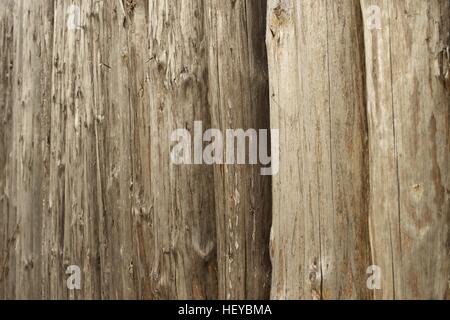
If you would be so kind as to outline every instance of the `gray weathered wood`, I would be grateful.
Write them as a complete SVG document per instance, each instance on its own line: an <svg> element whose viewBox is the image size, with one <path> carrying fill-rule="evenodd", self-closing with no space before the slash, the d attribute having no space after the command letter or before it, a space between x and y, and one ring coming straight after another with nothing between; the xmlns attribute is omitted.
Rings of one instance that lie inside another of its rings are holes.
<svg viewBox="0 0 450 320"><path fill-rule="evenodd" d="M445 85L448 80L448 58L449 2L445 0L422 1L418 0L404 1L361 1L365 22L365 45L366 51L370 160L370 230L374 264L380 266L382 273L382 289L374 294L376 298L389 299L443 299L449 288L449 245L448 238L450 213L449 194L450 187L449 92ZM372 5L379 6L381 14L381 28L367 28L372 25L373 12L368 9Z"/></svg>
<svg viewBox="0 0 450 320"><path fill-rule="evenodd" d="M11 13L13 9L13 4L12 0L0 2L0 5L0 108L0 211L0 299L15 298L15 241L17 234L15 210L13 201L15 194L14 190L15 188L10 178L12 171L12 137L13 79L14 44L13 39L13 17Z"/></svg>
<svg viewBox="0 0 450 320"><path fill-rule="evenodd" d="M0 299L265 299L449 299L450 154L449 61L449 2L445 0L301 0L243 0L113 0L1 0L0 13ZM174 165L169 158L174 145L169 136L174 129L187 128L193 136L194 121L203 121L203 129L280 129L280 172L272 178L261 176L260 165ZM381 290L368 291L366 270L371 264L381 267ZM67 290L68 265L81 266L81 290ZM380 27L376 26L377 5L380 10Z"/></svg>
<svg viewBox="0 0 450 320"><path fill-rule="evenodd" d="M193 124L194 120L209 121L205 79L205 56L202 8L201 3L186 5L142 1L113 4L93 1L80 3L81 15L80 26L77 30L55 29L55 46L54 59L58 60L53 83L56 106L52 126L61 129L53 132L55 150L52 198L60 199L50 220L50 235L64 234L64 239L53 239L54 246L63 250L63 261L54 266L60 271L72 264L82 267L83 287L80 292L70 292L69 298L141 298L145 299L212 298L217 296L215 249L213 181L211 167L177 167L170 163L170 132ZM64 26L62 18L72 2L55 7L56 26ZM63 282L55 269L56 297L65 296Z"/></svg>
<svg viewBox="0 0 450 320"><path fill-rule="evenodd" d="M268 109L267 66L264 39L266 5L263 1L255 0L225 1L213 0L205 2L208 36L209 58L209 100L212 112L212 127L220 129L223 133L227 129L269 128ZM267 298L270 287L270 264L267 247L269 239L271 195L270 188L270 177L261 177L259 166L225 165L217 165L215 171L215 180L218 253L219 283L219 298L230 299L257 299Z"/></svg>
<svg viewBox="0 0 450 320"><path fill-rule="evenodd" d="M147 208L153 234L152 253L150 257L152 297L158 299L217 299L217 273L213 167L206 165L176 165L171 162L170 157L171 148L174 144L169 139L172 132L177 129L188 129L194 138L194 121L202 121L205 131L210 125L210 113L207 97L208 87L206 30L204 26L204 0L182 1L150 1L149 11L149 51L143 51L142 62L136 66L141 68L148 64L148 73L143 74L144 94L148 94L148 104L133 104L143 114L142 119L136 118L136 125L142 123L140 139L148 144L148 158L143 158L141 164L148 167L148 178L151 192ZM146 176L144 168L141 177Z"/></svg>
<svg viewBox="0 0 450 320"><path fill-rule="evenodd" d="M51 62L53 38L53 4L47 1L14 1L14 45L12 131L12 138L11 165L9 175L11 186L10 193L13 197L13 206L16 211L15 272L15 299L38 299L41 295L41 277L42 259L41 250L42 242L41 231L44 213L47 209L46 194L49 185L47 160L49 156L49 144L51 88Z"/></svg>
<svg viewBox="0 0 450 320"><path fill-rule="evenodd" d="M366 269L370 264L370 253L368 231L367 127L364 108L364 59L360 9L357 1L302 1L274 0L269 2L267 25L267 39L270 75L271 127L280 130L280 173L273 178L273 222L270 247L273 268L272 277L272 299L369 299L371 294L366 287Z"/></svg>

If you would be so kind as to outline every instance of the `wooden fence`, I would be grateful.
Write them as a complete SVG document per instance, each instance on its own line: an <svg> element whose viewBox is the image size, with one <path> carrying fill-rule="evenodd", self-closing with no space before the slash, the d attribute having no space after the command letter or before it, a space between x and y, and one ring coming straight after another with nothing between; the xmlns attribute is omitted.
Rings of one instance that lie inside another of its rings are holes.
<svg viewBox="0 0 450 320"><path fill-rule="evenodd" d="M0 13L0 299L450 299L450 141L449 0L190 0L53 0L1 0ZM197 120L205 129L273 129L272 154L279 149L279 170L272 175L261 175L261 165L216 164L175 165L170 157L174 146L169 134L180 127L193 133ZM69 266L79 266L81 278L78 290L67 285Z"/></svg>

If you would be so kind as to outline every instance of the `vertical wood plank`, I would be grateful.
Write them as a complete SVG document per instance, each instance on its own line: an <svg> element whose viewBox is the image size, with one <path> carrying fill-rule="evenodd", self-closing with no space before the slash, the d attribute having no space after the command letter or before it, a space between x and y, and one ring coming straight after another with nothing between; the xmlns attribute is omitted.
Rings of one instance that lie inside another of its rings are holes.
<svg viewBox="0 0 450 320"><path fill-rule="evenodd" d="M12 121L13 99L13 71L14 63L13 18L11 14L14 7L13 1L4 1L0 3L0 45L2 49L0 53L0 158L0 262L0 299L12 299L15 295L15 240L17 235L16 231L16 219L13 200L15 195L13 183L12 162Z"/></svg>
<svg viewBox="0 0 450 320"><path fill-rule="evenodd" d="M370 294L366 287L366 269L370 264L370 253L367 223L368 219L367 197L367 132L364 105L364 64L362 42L361 17L358 3L354 1L275 1L269 1L267 24L267 42L269 54L271 117L271 128L280 129L280 173L273 178L273 222L270 247L273 268L271 297L277 299L369 299Z"/></svg>
<svg viewBox="0 0 450 320"><path fill-rule="evenodd" d="M121 1L103 2L103 8L100 12L100 21L99 26L102 31L100 38L100 47L102 59L110 68L102 69L99 75L103 87L103 93L98 96L104 106L103 121L100 135L104 137L104 142L100 144L99 157L102 161L102 173L101 177L104 203L104 212L100 213L99 227L102 280L102 297L108 299L138 299L138 290L136 272L136 263L132 209L133 168L132 157L132 120L130 98L130 85L128 39L129 26L127 12L124 5Z"/></svg>
<svg viewBox="0 0 450 320"><path fill-rule="evenodd" d="M52 109L52 146L50 179L51 183L50 198L51 205L47 232L51 249L49 258L50 282L50 297L55 298L84 299L96 299L101 297L100 290L101 268L99 246L99 220L104 210L99 166L101 165L98 152L102 137L98 135L102 126L104 104L99 103L98 96L104 94L98 75L108 71L107 62L103 61L98 45L100 32L97 23L102 2L86 1L79 2L64 1L55 3L55 25L53 58ZM65 279L69 277L64 273L69 265L75 265L81 268L81 290L68 290ZM67 17L73 13L75 26L69 27Z"/></svg>
<svg viewBox="0 0 450 320"><path fill-rule="evenodd" d="M268 108L267 70L266 53L264 45L265 16L266 6L264 2L251 0L231 1L219 1L215 0L206 2L206 16L208 35L209 57L209 100L212 112L212 127L219 129L224 133L228 129L261 129L269 127ZM215 169L215 179L219 281L219 297L223 299L267 299L270 288L270 265L267 247L271 220L270 213L271 202L270 177L261 177L260 166L228 165L217 165Z"/></svg>
<svg viewBox="0 0 450 320"><path fill-rule="evenodd" d="M450 160L449 141L449 93L445 83L448 79L448 55L449 1L366 1L361 1L365 22L365 39L367 75L368 109L370 149L370 176L371 182L370 227L374 263L382 269L382 290L376 292L375 297L381 299L443 299L449 289L449 257L448 252ZM369 28L374 17L369 5L378 6L381 20L380 28Z"/></svg>
<svg viewBox="0 0 450 320"><path fill-rule="evenodd" d="M171 148L176 144L170 141L171 133L177 129L187 129L194 139L194 121L201 121L205 129L210 127L210 112L207 99L208 85L207 71L206 30L204 24L204 1L199 0L191 1L149 1L149 51L141 59L146 71L143 80L144 94L148 94L148 105L142 105L142 111L146 116L141 118L147 120L143 137L150 147L149 156L142 165L149 166L149 180L152 200L146 214L151 216L152 230L154 235L151 259L152 297L159 299L217 299L217 273L213 167L205 164L176 165L170 160Z"/></svg>
<svg viewBox="0 0 450 320"><path fill-rule="evenodd" d="M48 166L50 118L51 66L53 23L53 4L47 1L14 1L14 48L15 52L13 76L14 86L13 95L12 157L14 174L9 178L15 179L13 193L15 194L17 239L15 243L16 255L16 265L15 298L20 299L38 299L41 295L41 284L40 277L42 266L42 216L47 207L46 191L48 187Z"/></svg>

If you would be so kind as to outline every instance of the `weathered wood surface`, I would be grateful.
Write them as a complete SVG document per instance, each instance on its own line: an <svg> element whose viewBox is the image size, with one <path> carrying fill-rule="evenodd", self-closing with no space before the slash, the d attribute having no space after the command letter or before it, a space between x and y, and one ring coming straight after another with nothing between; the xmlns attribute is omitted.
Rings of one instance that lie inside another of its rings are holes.
<svg viewBox="0 0 450 320"><path fill-rule="evenodd" d="M136 0L99 1L93 0L1 0L0 13L0 299L260 299L449 299L450 154L449 5L448 0L335 0L268 0L194 0L190 1ZM280 129L280 172L273 177L261 177L260 165L174 165L170 160L172 130L186 128L193 134L194 121L203 121L203 129ZM81 290L68 290L66 268L78 264L82 273ZM381 268L381 290L368 290L366 269L373 264ZM379 6L381 15L380 28L371 25L374 12L367 7Z"/></svg>
<svg viewBox="0 0 450 320"><path fill-rule="evenodd" d="M84 1L80 2L16 1L8 7L2 5L2 77L2 156L1 160L2 188L2 297L62 299L133 298L159 299L164 298L204 299L217 297L217 267L216 259L213 172L211 167L176 167L170 163L170 133L177 128L193 125L194 120L203 120L206 126L210 121L207 99L207 59L202 2L183 4L179 2L166 6L164 1L114 2ZM83 277L81 290L69 291L66 287L66 268L70 265L80 265ZM14 23L7 17L8 9L14 9ZM14 61L14 71L8 71Z"/></svg>
<svg viewBox="0 0 450 320"><path fill-rule="evenodd" d="M273 178L273 222L270 247L273 268L272 281L272 299L366 299L371 296L366 287L366 268L371 264L368 232L368 196L367 127L365 115L364 80L364 59L361 16L358 3L354 1L280 1L269 1L267 24L267 37L270 77L271 127L280 129L280 173Z"/></svg>
<svg viewBox="0 0 450 320"><path fill-rule="evenodd" d="M64 212L64 268L71 264L83 266L82 273L89 276L84 282L83 295L75 298L123 298L164 299L215 298L217 289L216 279L213 184L211 167L176 167L170 163L170 133L177 128L193 124L194 119L209 122L204 74L206 62L200 63L206 54L203 42L202 16L195 16L202 6L174 4L167 6L161 1L128 3L123 6L86 1L81 4L80 28L69 33L64 29L55 34L55 57L59 58L66 70L55 70L54 95L61 97L60 107L65 117L55 116L54 127L64 128L55 132L55 142L59 140L63 159L55 159L55 165L64 167L53 178L63 182L65 187L55 189L55 197L64 201L58 211ZM67 5L55 8L58 17L65 17L56 10L67 10ZM55 25L62 25L63 21L56 21ZM53 234L62 233L54 229Z"/></svg>
<svg viewBox="0 0 450 320"><path fill-rule="evenodd" d="M238 1L229 1L214 0L205 2L209 51L209 101L211 105L212 127L220 129L223 133L227 129L260 129L269 127L267 73L266 55L264 44L266 6L263 1L246 0ZM271 199L270 178L261 176L259 166L229 165L217 165L215 171L216 217L217 223L219 298L226 299L259 299L268 298L270 287L270 263L267 249L271 219L270 214Z"/></svg>
<svg viewBox="0 0 450 320"><path fill-rule="evenodd" d="M143 57L142 63L135 66L138 70L147 60L150 69L147 75L149 102L141 105L144 115L139 121L149 129L146 137L150 142L149 154L143 159L142 166L150 162L149 171L138 174L141 178L150 177L151 197L149 212L153 216L152 226L155 238L153 244L154 253L150 256L153 297L169 299L217 299L217 273L213 167L208 165L176 165L170 162L170 153L173 146L169 139L172 132L179 128L186 128L194 138L194 121L201 121L205 130L210 127L210 113L207 96L208 90L206 29L204 25L204 2L200 0L184 1L160 1L150 1L149 14L149 55ZM141 150L148 141L142 140ZM148 243L141 243L144 248Z"/></svg>
<svg viewBox="0 0 450 320"><path fill-rule="evenodd" d="M11 298L15 298L15 257L16 219L14 207L13 208L14 187L11 180L7 177L12 174L12 145L13 141L12 136L13 76L14 61L13 26L13 17L11 13L13 9L13 2L9 0L3 2L0 6L0 106L0 211L0 299Z"/></svg>
<svg viewBox="0 0 450 320"><path fill-rule="evenodd" d="M362 0L361 4L366 23L365 36L367 75L367 108L369 128L370 180L370 231L374 265L380 266L382 273L382 290L375 292L375 297L385 299L443 299L449 289L449 268L450 170L449 92L445 85L448 78L449 1L444 0L422 1L370 1ZM379 6L382 14L380 29L368 29L371 12L367 10L371 4Z"/></svg>
<svg viewBox="0 0 450 320"><path fill-rule="evenodd" d="M12 2L6 1L2 6L2 18L4 30L2 34L4 46L1 51L6 56L2 62L5 73L2 83L3 115L2 131L5 138L2 154L4 160L2 170L5 180L2 184L4 188L2 192L2 228L4 232L2 239L2 265L1 286L6 298L14 298L18 299L31 298L36 299L41 297L42 237L41 229L47 205L45 197L48 186L48 167L46 163L49 154L48 135L50 127L49 119L50 105L51 68L53 17L52 5L45 1L16 1ZM10 24L6 25L7 20Z"/></svg>

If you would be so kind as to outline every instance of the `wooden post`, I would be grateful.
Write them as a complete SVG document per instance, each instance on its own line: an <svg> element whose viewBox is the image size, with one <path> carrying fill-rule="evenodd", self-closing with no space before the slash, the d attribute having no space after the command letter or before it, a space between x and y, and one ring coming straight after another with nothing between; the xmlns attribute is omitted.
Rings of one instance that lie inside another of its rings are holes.
<svg viewBox="0 0 450 320"><path fill-rule="evenodd" d="M105 243L100 225L103 221L105 213L103 188L107 187L102 179L100 151L103 143L103 131L105 112L108 108L107 102L108 94L102 79L109 71L108 62L103 54L102 45L104 45L99 13L104 4L94 1L82 1L74 3L70 0L55 3L55 21L53 63L51 128L50 186L49 199L50 209L45 230L48 252L43 253L48 262L49 279L45 278L49 286L49 297L54 298L87 299L97 299L101 297L101 275L109 272L102 264L102 250ZM69 290L66 285L66 269L72 265L78 266L81 270L81 290Z"/></svg>
<svg viewBox="0 0 450 320"><path fill-rule="evenodd" d="M0 43L1 47L0 54L0 299L15 298L15 241L17 237L16 218L14 203L15 191L12 168L13 163L12 158L12 147L13 137L12 133L13 93L14 44L13 37L13 17L11 13L13 10L13 1L9 0L0 2Z"/></svg>
<svg viewBox="0 0 450 320"><path fill-rule="evenodd" d="M263 1L253 0L231 1L214 0L205 2L209 52L209 100L212 112L212 127L219 129L224 133L228 129L267 129L269 125L269 117L266 51L264 46L265 14L266 6ZM215 171L215 179L219 281L219 297L225 299L267 299L270 288L270 263L267 249L271 219L270 214L271 201L270 176L262 177L259 166L227 165L217 165Z"/></svg>
<svg viewBox="0 0 450 320"><path fill-rule="evenodd" d="M64 230L53 230L52 234L64 234L64 240L55 245L64 248L63 265L54 268L64 269L73 263L82 267L83 287L80 293L69 292L69 298L139 298L143 299L212 298L217 297L217 283L215 253L214 206L212 168L199 166L174 166L170 160L170 134L172 130L192 125L195 120L202 120L209 125L205 78L205 58L203 20L201 3L186 5L177 4L166 7L161 3L143 1L112 4L92 1L79 3L80 25L71 30L60 30L56 33L54 57L59 63L54 72L54 95L59 106L53 115L55 131L55 167L53 198L61 199L55 211L53 226L64 223ZM69 3L55 7L57 17L56 26L63 26L64 11L72 10ZM61 283L58 278L50 283ZM65 294L56 291L57 297Z"/></svg>
<svg viewBox="0 0 450 320"><path fill-rule="evenodd" d="M201 121L205 130L210 127L210 111L208 105L207 58L206 29L204 25L204 4L203 0L181 1L163 1L158 0L149 2L149 48L136 68L148 68L148 72L142 79L149 103L141 106L142 118L136 117L136 128L140 123L149 131L140 130L139 138L148 143L149 149L148 158L142 160L141 167L149 165L148 177L151 194L147 208L154 238L152 243L142 243L152 247L151 264L151 281L152 297L156 299L217 299L217 273L213 167L205 164L191 164L177 165L171 159L171 150L177 143L171 140L171 133L178 129L187 129L194 140L194 121ZM133 104L137 109L140 104ZM194 148L192 143L192 156Z"/></svg>
<svg viewBox="0 0 450 320"><path fill-rule="evenodd" d="M280 130L280 173L273 178L273 222L270 247L273 268L272 277L272 299L370 299L370 293L366 287L366 269L371 264L368 231L367 127L365 115L364 80L364 56L362 44L362 21L358 2L352 1L305 1L273 0L269 2L267 24L267 37L270 77L271 127Z"/></svg>
<svg viewBox="0 0 450 320"><path fill-rule="evenodd" d="M45 195L48 188L48 170L50 117L51 85L51 66L53 23L53 4L47 1L15 1L13 10L14 20L14 45L13 80L12 137L11 165L6 178L12 188L8 192L12 197L12 210L16 212L16 220L12 237L8 240L15 244L15 299L38 299L41 295L41 285L40 278L42 263L41 247L42 243L42 216L48 205Z"/></svg>
<svg viewBox="0 0 450 320"><path fill-rule="evenodd" d="M382 269L382 288L374 294L377 299L443 299L449 288L449 270L448 239L450 212L449 196L450 178L449 92L445 85L448 80L448 54L449 4L447 0L422 1L371 1L361 0L365 25L365 38L370 152L370 229L373 252L373 263Z"/></svg>

